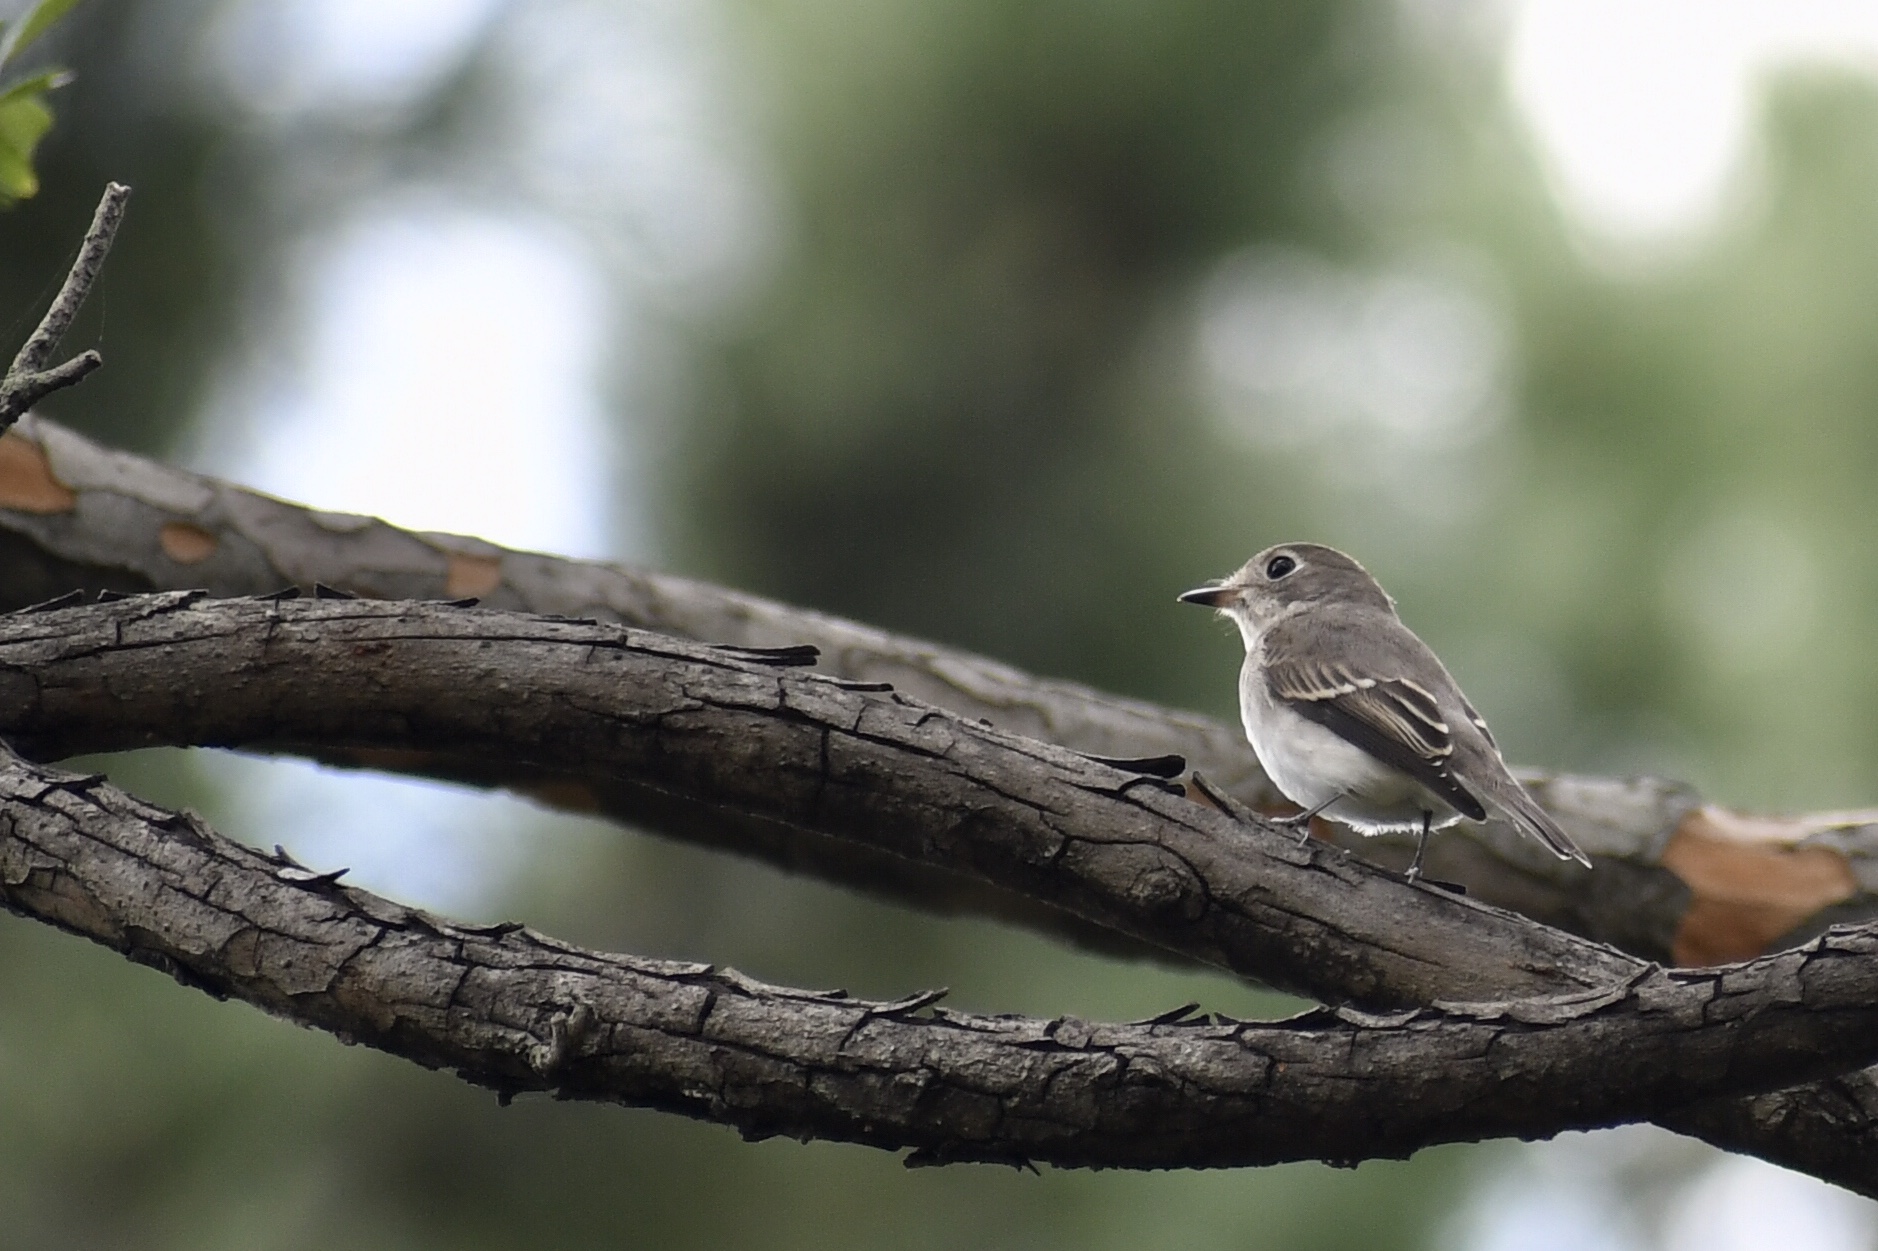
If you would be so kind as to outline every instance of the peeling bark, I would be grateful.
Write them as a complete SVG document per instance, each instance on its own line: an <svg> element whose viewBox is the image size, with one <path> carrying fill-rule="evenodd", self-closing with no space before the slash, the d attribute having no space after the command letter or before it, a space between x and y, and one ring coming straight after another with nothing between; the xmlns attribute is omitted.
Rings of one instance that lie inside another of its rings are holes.
<svg viewBox="0 0 1878 1251"><path fill-rule="evenodd" d="M1428 885L1412 886L1325 846L1296 847L1292 834L1242 823L1178 794L1180 787L991 727L887 690L769 663L761 653L715 648L616 625L411 602L215 600L176 592L0 618L0 733L27 755L42 759L152 745L217 745L272 752L352 751L366 758L423 759L426 772L474 776L498 766L542 789L601 788L633 817L679 834L725 820L834 839L1001 889L1167 950L1324 1000L1390 1007L1596 989L1633 975L1641 964L1621 953Z"/></svg>
<svg viewBox="0 0 1878 1251"><path fill-rule="evenodd" d="M703 641L756 646L815 645L826 671L854 681L888 681L900 692L1032 738L1111 758L1177 754L1241 801L1269 810L1280 808L1237 726L1026 674L986 658L683 578L640 569L513 551L467 537L407 532L368 517L320 512L100 446L50 422L29 417L0 441L0 608L17 608L79 588L92 592L203 588L220 597L322 585L377 599L481 597L489 607L608 620ZM1738 959L1818 933L1828 922L1878 917L1878 813L1823 814L1825 819L1760 826L1703 803L1689 787L1663 781L1554 776L1526 771L1521 776L1599 866L1592 876L1561 866L1503 823L1464 824L1443 832L1430 848L1430 875L1467 884L1472 895L1650 959L1696 962ZM1142 951L1139 946L1013 895L848 844L765 826L725 822L687 835L800 872L935 911L990 914L1105 950ZM1408 848L1319 825L1319 833L1384 864L1406 863ZM616 818L630 815L603 789L541 793L545 802L591 806ZM526 790L530 782L495 768L462 780ZM1819 854L1840 867L1838 876L1810 871ZM413 764L380 757L374 767L407 771Z"/></svg>
<svg viewBox="0 0 1878 1251"><path fill-rule="evenodd" d="M886 690L799 671L799 656L709 647L596 622L551 620L456 606L362 601L214 601L189 591L0 618L0 732L43 754L186 742L303 752L316 743L473 771L498 752L543 785L611 785L644 798L650 818L710 820L721 814L871 844L876 851L980 878L1190 956L1327 999L1409 1005L1561 992L1582 1001L1655 975L1644 962L1428 886L1411 886L1325 848L1297 848L1286 833L1238 821L1162 789L1163 783L955 716ZM1871 1193L1878 1192L1878 1155L1857 1149L1871 1131L1860 1117L1869 1074L1847 1074L1832 1083L1662 1115L1666 1123Z"/></svg>
<svg viewBox="0 0 1878 1251"><path fill-rule="evenodd" d="M0 441L0 592L12 606L79 588L122 591L198 586L231 596L317 582L371 596L485 594L495 604L655 625L681 634L755 646L809 642L822 648L830 670L858 681L887 681L956 711L1107 756L1183 755L1244 800L1270 800L1237 731L1219 723L1024 675L994 662L682 579L501 549L470 539L403 532L367 518L319 513L93 445L66 430L29 419ZM1818 932L1829 922L1878 915L1878 828L1871 813L1828 814L1767 824L1704 805L1689 789L1662 782L1529 776L1543 801L1598 861L1597 872L1566 877L1519 839L1490 825L1447 830L1432 850L1431 873L1467 882L1474 894L1654 958L1718 960ZM1098 946L1128 946L1128 940L1015 893L866 846L772 821L692 821L683 834L926 908L983 911ZM1678 1128L1878 1195L1871 1108L1878 1107L1878 1075L1857 1072L1833 1081L1663 1118ZM454 776L659 823L663 794L637 787L577 786L496 762ZM437 754L355 750L338 756L392 771L436 771ZM308 754L335 758L316 743Z"/></svg>
<svg viewBox="0 0 1878 1251"><path fill-rule="evenodd" d="M885 1004L765 985L726 969L585 951L518 927L467 927L415 911L225 839L194 818L147 805L96 779L60 773L0 752L0 898L8 908L90 938L196 986L494 1089L649 1106L734 1126L751 1137L829 1138L915 1152L909 1164L971 1160L1130 1168L1199 1167L1405 1155L1426 1144L1503 1135L1538 1136L1658 1114L1704 1094L1741 1093L1878 1058L1878 933L1838 930L1803 949L1720 971L1666 971L1653 966L1599 991L1548 999L1431 1007L1383 1017L1332 1009L1269 1025L1205 1018L1122 1025L975 1015L928 1009L934 993Z"/></svg>
<svg viewBox="0 0 1878 1251"><path fill-rule="evenodd" d="M302 509L99 448L42 422L0 440L0 584L26 602L72 589L155 590L208 583L221 595L266 594L283 580L391 599L489 596L498 607L583 612L744 646L717 650L615 627L405 604L201 603L193 590L106 608L41 613L0 626L1 728L46 754L170 741L353 756L526 789L582 789L603 808L927 904L1055 909L1079 922L1318 995L1415 1007L1383 1017L1337 1007L1272 1025L1170 1016L1127 1026L931 1012L931 993L884 1005L758 984L729 970L584 952L516 927L455 926L229 842L192 817L158 810L91 778L55 773L0 748L0 901L204 988L497 1089L641 1104L728 1123L755 1137L784 1133L914 1149L914 1158L1150 1168L1400 1155L1432 1143L1593 1127L1647 1116L1878 1194L1873 1125L1878 1060L1878 927L1832 930L1802 948L1727 968L1671 972L1494 909L1388 879L1191 802L1152 770L1076 755L1184 757L1215 775L1226 809L1273 798L1237 734L1226 727L694 583L521 553ZM1443 840L1435 871L1638 951L1714 962L1871 907L1872 814L1803 820L1771 835L1671 788L1542 777L1539 794L1605 868L1574 881L1492 826ZM96 351L47 367L107 253L129 190L111 184L60 295L0 381L0 429L102 363ZM775 672L811 640L849 681ZM1437 1000L1444 983L1498 1002ZM956 893L960 877L992 888L986 899Z"/></svg>

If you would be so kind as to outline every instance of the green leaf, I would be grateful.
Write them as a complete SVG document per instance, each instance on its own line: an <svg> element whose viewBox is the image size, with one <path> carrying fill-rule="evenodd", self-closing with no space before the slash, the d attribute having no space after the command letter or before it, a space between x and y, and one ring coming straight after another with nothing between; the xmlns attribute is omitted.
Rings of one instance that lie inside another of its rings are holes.
<svg viewBox="0 0 1878 1251"><path fill-rule="evenodd" d="M0 207L34 195L38 189L38 181L32 165L32 157L37 144L52 124L52 114L42 100L43 92L17 96L9 91L9 98L0 105Z"/></svg>
<svg viewBox="0 0 1878 1251"><path fill-rule="evenodd" d="M0 89L0 108L19 98L31 95L40 95L67 84L73 79L73 75L63 68L52 67Z"/></svg>
<svg viewBox="0 0 1878 1251"><path fill-rule="evenodd" d="M4 66L33 43L53 24L74 7L78 0L40 0L0 41L0 66Z"/></svg>

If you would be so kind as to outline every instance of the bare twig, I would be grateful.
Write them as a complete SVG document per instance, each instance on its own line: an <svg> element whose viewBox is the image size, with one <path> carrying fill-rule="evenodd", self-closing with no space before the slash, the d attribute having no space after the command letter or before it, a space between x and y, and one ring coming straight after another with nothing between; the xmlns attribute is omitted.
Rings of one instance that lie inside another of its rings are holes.
<svg viewBox="0 0 1878 1251"><path fill-rule="evenodd" d="M22 346L0 384L0 430L6 429L43 397L78 382L102 364L102 356L91 348L59 365L46 366L82 306L109 253L130 194L130 187L114 182L107 185L78 254L62 286L35 331Z"/></svg>

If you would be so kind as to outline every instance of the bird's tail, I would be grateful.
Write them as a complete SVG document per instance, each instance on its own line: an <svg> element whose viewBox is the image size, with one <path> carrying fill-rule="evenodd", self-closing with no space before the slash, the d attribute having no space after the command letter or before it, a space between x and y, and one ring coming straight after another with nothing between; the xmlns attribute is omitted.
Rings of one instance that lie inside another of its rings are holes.
<svg viewBox="0 0 1878 1251"><path fill-rule="evenodd" d="M1503 797L1502 809L1522 831L1545 846L1562 860L1573 860L1588 868L1592 867L1592 861L1549 814L1542 809L1526 789L1515 781L1510 793Z"/></svg>

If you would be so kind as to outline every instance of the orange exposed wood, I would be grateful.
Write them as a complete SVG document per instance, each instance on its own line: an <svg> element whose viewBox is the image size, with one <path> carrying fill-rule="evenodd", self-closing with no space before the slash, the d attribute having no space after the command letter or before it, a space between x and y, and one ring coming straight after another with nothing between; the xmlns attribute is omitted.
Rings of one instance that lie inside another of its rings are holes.
<svg viewBox="0 0 1878 1251"><path fill-rule="evenodd" d="M499 557L483 556L452 552L448 557L446 584L446 595L453 597L483 596L496 589L501 584L501 563Z"/></svg>
<svg viewBox="0 0 1878 1251"><path fill-rule="evenodd" d="M1792 845L1818 830L1863 823L1873 814L1832 814L1783 820L1746 817L1707 805L1688 814L1663 853L1662 863L1689 886L1693 897L1675 936L1672 955L1677 964L1703 966L1748 959L1766 952L1774 942L1820 910L1855 894L1858 882L1844 856L1829 847Z"/></svg>
<svg viewBox="0 0 1878 1251"><path fill-rule="evenodd" d="M54 477L44 453L38 445L13 431L0 436L0 507L31 513L46 514L69 512L76 507L77 495Z"/></svg>
<svg viewBox="0 0 1878 1251"><path fill-rule="evenodd" d="M213 533L189 523L173 522L164 525L159 532L159 540L163 551L173 561L184 565L199 563L213 554L219 545L219 540Z"/></svg>

